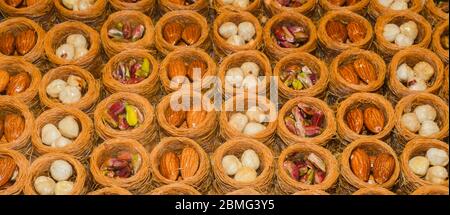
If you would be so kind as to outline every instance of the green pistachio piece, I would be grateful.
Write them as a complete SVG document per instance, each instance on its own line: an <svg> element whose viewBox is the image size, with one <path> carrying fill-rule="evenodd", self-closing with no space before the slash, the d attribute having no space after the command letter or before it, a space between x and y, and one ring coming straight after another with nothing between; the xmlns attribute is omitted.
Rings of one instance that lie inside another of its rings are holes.
<svg viewBox="0 0 450 215"><path fill-rule="evenodd" d="M150 70L150 63L148 59L146 57L143 61L141 69L148 75L148 74Z"/></svg>
<svg viewBox="0 0 450 215"><path fill-rule="evenodd" d="M294 79L292 83L292 87L296 90L301 90L303 87L303 85L300 80L296 79Z"/></svg>
<svg viewBox="0 0 450 215"><path fill-rule="evenodd" d="M124 30L123 29L123 23L122 22L118 22L116 25L116 29L120 31Z"/></svg>
<svg viewBox="0 0 450 215"><path fill-rule="evenodd" d="M132 157L132 162L133 170L134 174L138 171L142 163L142 160L140 155L138 154L133 154Z"/></svg>
<svg viewBox="0 0 450 215"><path fill-rule="evenodd" d="M303 168L299 168L299 176L304 176L306 173L307 175L308 169L307 167L301 167Z"/></svg>
<svg viewBox="0 0 450 215"><path fill-rule="evenodd" d="M143 78L147 77L146 72L145 72L141 69L140 69L136 71L136 76L138 77L142 77Z"/></svg>
<svg viewBox="0 0 450 215"><path fill-rule="evenodd" d="M140 69L136 72L136 74L138 77L142 77L144 78L148 77L150 70L150 64L149 60L145 58L143 61L143 62Z"/></svg>
<svg viewBox="0 0 450 215"><path fill-rule="evenodd" d="M307 74L303 72L299 72L298 75L298 79L302 78L306 78L307 76Z"/></svg>
<svg viewBox="0 0 450 215"><path fill-rule="evenodd" d="M125 69L125 74L126 80L129 80L131 78L130 71L130 70L127 66Z"/></svg>
<svg viewBox="0 0 450 215"><path fill-rule="evenodd" d="M127 105L125 106L126 114L126 119L127 123L131 126L136 126L138 122L138 118L136 110L133 106L129 105Z"/></svg>
<svg viewBox="0 0 450 215"><path fill-rule="evenodd" d="M288 76L286 80L285 79L284 84L288 87L290 87L292 85L293 77L292 76Z"/></svg>
<svg viewBox="0 0 450 215"><path fill-rule="evenodd" d="M314 176L315 172L313 169L309 169L307 175L308 173L308 175L306 183L308 184L312 184L314 180Z"/></svg>

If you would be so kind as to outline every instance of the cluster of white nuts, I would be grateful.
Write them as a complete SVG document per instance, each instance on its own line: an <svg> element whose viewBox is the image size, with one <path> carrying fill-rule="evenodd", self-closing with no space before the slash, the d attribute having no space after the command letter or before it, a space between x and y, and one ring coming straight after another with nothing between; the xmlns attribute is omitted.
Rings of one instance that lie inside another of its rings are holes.
<svg viewBox="0 0 450 215"><path fill-rule="evenodd" d="M250 136L257 134L262 131L266 129L266 126L261 123L265 122L268 118L268 117L260 107L256 106L249 107L245 114L241 113L233 113L229 119L229 125L236 130Z"/></svg>
<svg viewBox="0 0 450 215"><path fill-rule="evenodd" d="M50 169L50 173L51 177L45 176L41 176L37 177L34 181L34 187L37 193L41 195L68 195L72 193L74 182L68 180L73 176L73 167L67 161L63 160L56 160L51 163Z"/></svg>
<svg viewBox="0 0 450 215"><path fill-rule="evenodd" d="M75 60L85 55L88 51L88 44L86 38L81 34L72 34L67 37L66 42L67 43L63 44L56 49L56 54L57 56L66 60Z"/></svg>
<svg viewBox="0 0 450 215"><path fill-rule="evenodd" d="M256 63L252 62L245 62L239 67L235 67L228 69L225 75L225 82L230 85L237 88L242 88L247 89L256 88L258 84L259 84L261 80L259 78L260 67Z"/></svg>
<svg viewBox="0 0 450 215"><path fill-rule="evenodd" d="M74 11L82 11L90 9L95 2L97 0L62 0L63 5L68 9L70 9Z"/></svg>
<svg viewBox="0 0 450 215"><path fill-rule="evenodd" d="M436 122L435 122L437 114L436 110L431 105L425 104L427 105L421 105L416 107L413 112L403 114L401 118L401 122L404 127L410 131L414 133L418 132L419 136L428 137L437 133L441 130Z"/></svg>
<svg viewBox="0 0 450 215"><path fill-rule="evenodd" d="M382 5L387 8L389 8L393 10L404 10L408 9L408 3L411 1L409 0L378 0L378 2Z"/></svg>
<svg viewBox="0 0 450 215"><path fill-rule="evenodd" d="M64 118L58 122L58 128L53 124L49 123L43 126L41 130L41 136L42 142L46 145L57 148L62 148L73 142L73 140L77 138L79 134L79 126L77 122L73 116L69 115Z"/></svg>
<svg viewBox="0 0 450 215"><path fill-rule="evenodd" d="M409 166L413 173L421 177L425 176L425 180L426 180L434 184L445 184L445 182L448 178L448 172L446 168L444 168L448 165L449 159L448 152L437 148L431 148L427 150L427 151L425 156L416 156L409 160Z"/></svg>
<svg viewBox="0 0 450 215"><path fill-rule="evenodd" d="M249 149L244 151L242 155L240 160L234 155L227 155L223 157L222 162L222 166L224 169L226 174L230 176L234 176L234 180L241 182L251 182L256 179L257 175L257 171L260 166L260 160L258 154L253 150Z"/></svg>
<svg viewBox="0 0 450 215"><path fill-rule="evenodd" d="M428 63L424 61L421 61L414 65L413 69L406 63L401 64L397 69L396 73L397 79L403 83L406 83L409 89L415 91L423 91L427 89L428 88L427 83L433 76L434 74L434 68Z"/></svg>
<svg viewBox="0 0 450 215"><path fill-rule="evenodd" d="M231 5L238 8L242 9L246 9L250 3L250 1L248 0L223 0L223 3L226 5Z"/></svg>
<svg viewBox="0 0 450 215"><path fill-rule="evenodd" d="M408 47L414 44L414 42L417 37L418 33L418 29L417 24L413 21L408 21L399 26L395 24L391 23L385 25L383 31L383 37L389 42L393 42L397 45L401 47Z"/></svg>
<svg viewBox="0 0 450 215"><path fill-rule="evenodd" d="M71 75L67 78L67 82L61 79L56 79L51 82L46 88L46 92L49 96L53 98L57 98L64 104L72 104L77 102L81 100L82 95L81 91L85 88L86 82L86 81L80 77L75 75Z"/></svg>
<svg viewBox="0 0 450 215"><path fill-rule="evenodd" d="M219 33L222 37L227 39L227 43L236 46L241 46L252 40L256 33L255 26L250 22L242 22L237 25L235 23L231 22L224 22L219 28Z"/></svg>

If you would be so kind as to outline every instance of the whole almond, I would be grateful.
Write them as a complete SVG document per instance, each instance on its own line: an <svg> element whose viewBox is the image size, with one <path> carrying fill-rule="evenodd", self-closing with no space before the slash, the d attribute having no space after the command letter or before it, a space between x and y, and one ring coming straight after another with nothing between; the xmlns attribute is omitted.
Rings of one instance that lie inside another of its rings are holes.
<svg viewBox="0 0 450 215"><path fill-rule="evenodd" d="M14 161L11 157L5 157L7 156L1 157L0 155L0 187L1 187L7 183L8 182L9 182L14 173L16 166L16 165Z"/></svg>
<svg viewBox="0 0 450 215"><path fill-rule="evenodd" d="M4 91L8 85L10 77L9 73L3 70L0 70L0 93Z"/></svg>
<svg viewBox="0 0 450 215"><path fill-rule="evenodd" d="M184 29L182 34L182 38L185 42L186 44L191 45L197 42L201 35L201 29L198 25L192 24L188 24Z"/></svg>
<svg viewBox="0 0 450 215"><path fill-rule="evenodd" d="M386 153L380 153L376 158L373 165L373 173L374 179L378 184L382 184L389 180L391 177L395 169L395 161L394 157L390 154Z"/></svg>
<svg viewBox="0 0 450 215"><path fill-rule="evenodd" d="M185 121L186 117L186 112L182 110L178 111L171 110L173 109L169 107L166 112L166 119L168 123L176 127L179 127Z"/></svg>
<svg viewBox="0 0 450 215"><path fill-rule="evenodd" d="M179 175L179 167L180 169L179 159L175 153L171 152L167 152L162 155L159 168L162 175L166 178L173 181L177 180L177 179Z"/></svg>
<svg viewBox="0 0 450 215"><path fill-rule="evenodd" d="M359 148L356 148L352 153L350 157L350 163L351 169L355 176L362 180L366 182L369 180L370 172L370 160L368 154L363 149Z"/></svg>
<svg viewBox="0 0 450 215"><path fill-rule="evenodd" d="M348 82L352 84L359 84L360 82L358 77L356 73L352 64L347 64L343 66L340 66L338 70L341 76Z"/></svg>
<svg viewBox="0 0 450 215"><path fill-rule="evenodd" d="M162 33L164 38L169 44L173 45L177 44L181 37L183 30L183 28L181 24L177 22L172 22L165 25Z"/></svg>
<svg viewBox="0 0 450 215"><path fill-rule="evenodd" d="M367 129L373 133L377 134L383 130L385 123L385 119L383 113L377 108L372 106L365 109L363 114L364 116L364 124Z"/></svg>
<svg viewBox="0 0 450 215"><path fill-rule="evenodd" d="M7 87L7 92L6 90L7 95L15 95L20 93L26 90L29 86L31 82L30 76L25 72L22 72L10 77L9 83Z"/></svg>
<svg viewBox="0 0 450 215"><path fill-rule="evenodd" d="M355 43L356 42L360 41L365 38L366 34L366 29L360 24L356 22L352 21L348 23L346 27L349 39L350 39L350 41Z"/></svg>
<svg viewBox="0 0 450 215"><path fill-rule="evenodd" d="M185 179L194 176L197 171L199 166L200 160L198 153L194 149L190 147L185 147L182 151L180 158L180 162L181 174L182 178Z"/></svg>
<svg viewBox="0 0 450 215"><path fill-rule="evenodd" d="M354 108L347 113L346 118L347 124L351 130L359 134L360 134L363 127L363 120L364 120L362 111L358 108L356 108L358 107Z"/></svg>
<svg viewBox="0 0 450 215"><path fill-rule="evenodd" d="M14 44L15 38L13 34L9 32L5 32L7 33L2 33L0 36L0 52L5 55L9 55L7 56L14 54L15 50Z"/></svg>
<svg viewBox="0 0 450 215"><path fill-rule="evenodd" d="M200 70L200 77L203 77L206 72L207 66L205 62L201 60L193 60L189 65L187 70L187 74L188 78L192 81L194 81L194 69L196 69L196 68Z"/></svg>
<svg viewBox="0 0 450 215"><path fill-rule="evenodd" d="M36 43L36 36L35 31L34 31L30 29L23 31L18 34L15 41L16 47L17 52L21 55L25 55L26 54L30 51L32 50Z"/></svg>
<svg viewBox="0 0 450 215"><path fill-rule="evenodd" d="M186 76L187 73L185 63L183 59L177 59L175 60L170 62L167 69L168 73L168 76L170 80L177 76Z"/></svg>
<svg viewBox="0 0 450 215"><path fill-rule="evenodd" d="M368 84L369 84L372 82L377 80L377 75L373 66L369 61L364 58L359 58L353 62L353 65L357 75L359 76L359 78Z"/></svg>
<svg viewBox="0 0 450 215"><path fill-rule="evenodd" d="M17 139L22 133L24 129L25 123L23 117L19 115L11 113L7 114L6 115L4 121L4 133L5 137L8 142L11 142Z"/></svg>
<svg viewBox="0 0 450 215"><path fill-rule="evenodd" d="M199 110L201 111L187 111L186 116L187 127L190 128L197 128L204 120L207 114L207 112L203 110Z"/></svg>
<svg viewBox="0 0 450 215"><path fill-rule="evenodd" d="M346 26L342 23L343 22L331 20L333 21L329 21L326 25L326 31L329 37L333 40L335 40L342 43L346 41L347 37L347 33Z"/></svg>

